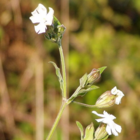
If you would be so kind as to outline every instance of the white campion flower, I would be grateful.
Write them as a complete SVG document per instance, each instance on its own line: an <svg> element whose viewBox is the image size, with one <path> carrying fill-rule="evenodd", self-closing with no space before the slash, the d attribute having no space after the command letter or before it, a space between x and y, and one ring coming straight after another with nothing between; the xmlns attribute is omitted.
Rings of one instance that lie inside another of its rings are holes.
<svg viewBox="0 0 140 140"><path fill-rule="evenodd" d="M101 122L108 125L106 127L106 133L107 131L108 135L114 134L112 135L118 136L118 133L120 133L122 129L121 126L113 122L115 121L112 120L116 119L116 117L107 113L108 112L104 111L103 114L99 114L95 111L93 111L91 112L97 115L98 116L103 118L99 119L96 119L97 122Z"/></svg>
<svg viewBox="0 0 140 140"><path fill-rule="evenodd" d="M118 90L116 86L111 90L111 94L112 94L117 96L115 100L115 104L117 104L117 105L121 103L121 100L124 95L122 91Z"/></svg>
<svg viewBox="0 0 140 140"><path fill-rule="evenodd" d="M47 29L47 24L48 26L52 25L53 19L54 10L50 7L49 6L49 11L47 14L47 9L41 4L39 4L37 8L32 12L31 11L32 16L29 18L32 22L33 23L39 23L38 25L34 26L36 33L41 34L41 33L45 33L45 32Z"/></svg>

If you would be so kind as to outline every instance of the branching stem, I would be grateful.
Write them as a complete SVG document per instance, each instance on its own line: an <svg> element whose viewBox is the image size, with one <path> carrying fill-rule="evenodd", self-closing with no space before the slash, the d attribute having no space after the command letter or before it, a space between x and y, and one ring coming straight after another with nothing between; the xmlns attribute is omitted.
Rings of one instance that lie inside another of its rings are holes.
<svg viewBox="0 0 140 140"><path fill-rule="evenodd" d="M97 106L95 105L90 105L78 102L74 101L72 102L80 105L81 105L85 107L88 107L93 108Z"/></svg>

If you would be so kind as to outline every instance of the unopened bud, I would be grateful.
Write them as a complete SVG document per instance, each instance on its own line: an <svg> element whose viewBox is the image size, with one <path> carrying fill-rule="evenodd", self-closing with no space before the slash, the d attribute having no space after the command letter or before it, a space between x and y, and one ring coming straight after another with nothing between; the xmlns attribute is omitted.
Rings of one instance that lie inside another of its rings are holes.
<svg viewBox="0 0 140 140"><path fill-rule="evenodd" d="M60 44L62 38L66 28L65 27L65 26L60 23L58 19L54 16L53 19L53 25L52 26L48 26L47 31L45 35L45 36L47 39L59 44Z"/></svg>
<svg viewBox="0 0 140 140"><path fill-rule="evenodd" d="M101 123L95 132L95 139L97 140L101 140L107 137L108 137L108 133L106 131L106 124L102 123Z"/></svg>
<svg viewBox="0 0 140 140"><path fill-rule="evenodd" d="M115 103L116 96L111 93L111 91L107 91L101 95L97 100L95 106L101 108L110 107L114 105Z"/></svg>
<svg viewBox="0 0 140 140"><path fill-rule="evenodd" d="M95 82L101 77L100 70L96 69L93 69L90 73L89 75L88 73L88 76L87 85L91 85Z"/></svg>

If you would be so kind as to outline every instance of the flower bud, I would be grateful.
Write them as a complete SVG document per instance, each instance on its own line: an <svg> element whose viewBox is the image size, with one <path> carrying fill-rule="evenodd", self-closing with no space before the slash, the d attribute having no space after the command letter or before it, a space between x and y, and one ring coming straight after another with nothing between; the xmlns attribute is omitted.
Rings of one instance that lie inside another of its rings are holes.
<svg viewBox="0 0 140 140"><path fill-rule="evenodd" d="M91 85L95 82L101 77L100 71L101 70L97 69L94 68L90 73L89 75L88 73L88 76L87 85Z"/></svg>
<svg viewBox="0 0 140 140"><path fill-rule="evenodd" d="M65 27L64 25L60 23L58 19L54 16L53 18L53 22L52 26L49 26L45 35L45 36L47 39L59 44L60 43L66 28Z"/></svg>
<svg viewBox="0 0 140 140"><path fill-rule="evenodd" d="M97 100L95 105L97 106L95 107L103 108L113 106L115 104L115 100L116 96L112 94L111 95L111 91L107 91L101 95Z"/></svg>
<svg viewBox="0 0 140 140"><path fill-rule="evenodd" d="M102 108L109 107L113 106L114 104L118 104L116 105L120 104L121 100L121 98L125 95L121 92L123 91L118 90L115 86L111 91L107 91L100 96L97 100L95 106L96 104L96 107Z"/></svg>
<svg viewBox="0 0 140 140"><path fill-rule="evenodd" d="M101 140L108 136L108 133L106 131L106 124L102 123L101 123L95 132L95 135L94 136L96 140Z"/></svg>

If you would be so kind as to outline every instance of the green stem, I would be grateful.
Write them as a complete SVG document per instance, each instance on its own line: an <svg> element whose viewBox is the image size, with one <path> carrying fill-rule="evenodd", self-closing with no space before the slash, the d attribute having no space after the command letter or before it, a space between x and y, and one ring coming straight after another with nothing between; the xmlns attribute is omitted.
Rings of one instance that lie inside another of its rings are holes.
<svg viewBox="0 0 140 140"><path fill-rule="evenodd" d="M59 49L61 62L62 68L63 82L63 93L62 94L65 99L66 97L66 91L67 87L66 82L66 72L65 63L63 49L61 43L59 43Z"/></svg>
<svg viewBox="0 0 140 140"><path fill-rule="evenodd" d="M77 96L78 93L81 88L80 86L79 86L72 95L68 100L69 105L72 101L73 103L73 101Z"/></svg>
<svg viewBox="0 0 140 140"><path fill-rule="evenodd" d="M63 100L63 103L62 104L59 112L56 119L55 120L55 121L52 127L46 140L50 140L51 137L56 128L57 125L60 119L65 108L68 104L67 101Z"/></svg>
<svg viewBox="0 0 140 140"><path fill-rule="evenodd" d="M90 105L78 102L74 101L72 102L86 107L90 107L91 108L96 107L96 105Z"/></svg>

